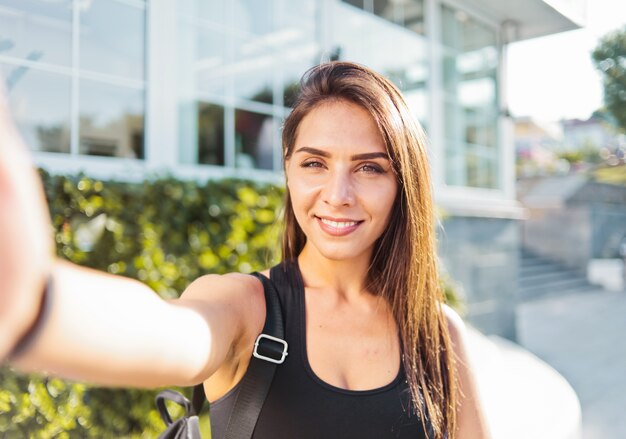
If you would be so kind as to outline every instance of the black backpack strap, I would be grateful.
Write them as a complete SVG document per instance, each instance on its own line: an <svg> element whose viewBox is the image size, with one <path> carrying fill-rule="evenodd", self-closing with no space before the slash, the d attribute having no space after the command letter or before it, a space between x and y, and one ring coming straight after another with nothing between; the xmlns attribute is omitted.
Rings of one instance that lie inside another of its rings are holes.
<svg viewBox="0 0 626 439"><path fill-rule="evenodd" d="M191 406L192 408L192 413L199 416L206 399L203 383L193 386Z"/></svg>
<svg viewBox="0 0 626 439"><path fill-rule="evenodd" d="M193 415L192 411L192 407L190 403L183 395L176 391L169 389L165 389L158 394L156 398L156 403L158 411L166 426L170 425L174 422L166 406L166 401L172 401L181 406L185 411L184 415L185 417Z"/></svg>
<svg viewBox="0 0 626 439"><path fill-rule="evenodd" d="M277 365L283 362L287 354L287 344L284 340L284 326L278 294L271 280L258 273L252 274L263 282L266 305L266 319L262 334L257 339L251 360L246 373L242 379L240 388L228 422L225 439L244 439L251 438L260 412L272 382Z"/></svg>

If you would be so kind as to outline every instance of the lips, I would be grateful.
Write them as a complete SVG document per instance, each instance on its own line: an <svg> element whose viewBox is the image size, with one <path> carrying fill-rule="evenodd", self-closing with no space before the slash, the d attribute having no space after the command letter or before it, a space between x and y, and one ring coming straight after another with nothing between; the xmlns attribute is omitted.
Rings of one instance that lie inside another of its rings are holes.
<svg viewBox="0 0 626 439"><path fill-rule="evenodd" d="M349 234L356 230L362 222L350 219L324 218L316 216L315 217L319 224L321 229L327 233L333 236L344 236Z"/></svg>

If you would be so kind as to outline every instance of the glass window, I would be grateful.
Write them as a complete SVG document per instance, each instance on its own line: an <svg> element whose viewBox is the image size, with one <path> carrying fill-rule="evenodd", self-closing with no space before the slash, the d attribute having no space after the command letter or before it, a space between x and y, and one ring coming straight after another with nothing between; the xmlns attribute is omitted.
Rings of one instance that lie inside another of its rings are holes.
<svg viewBox="0 0 626 439"><path fill-rule="evenodd" d="M231 62L232 55L231 40L232 2L189 0L183 0L178 7L178 46L177 73L182 94L186 96L199 92L205 95L228 96L230 87L230 78L229 73L226 69Z"/></svg>
<svg viewBox="0 0 626 439"><path fill-rule="evenodd" d="M317 29L317 2L310 0L235 0L231 2L216 2L200 0L184 0L179 3L178 60L178 92L180 155L182 161L189 164L194 162L233 166L241 168L274 169L276 152L280 149L275 140L282 117L287 113L287 106L293 102L301 74L319 61L320 52Z"/></svg>
<svg viewBox="0 0 626 439"><path fill-rule="evenodd" d="M372 5L374 14L412 30L417 33L424 35L425 31L424 26L424 5L423 1L413 0L404 1L384 0L372 0Z"/></svg>
<svg viewBox="0 0 626 439"><path fill-rule="evenodd" d="M224 158L224 110L223 106L201 102L198 105L198 163L224 166Z"/></svg>
<svg viewBox="0 0 626 439"><path fill-rule="evenodd" d="M182 47L179 53L179 77L185 78L193 91L195 82L195 89L203 93L207 93L219 96L224 96L228 94L227 84L228 76L226 68L228 64L228 35L223 31L210 26L203 26L194 31L190 29L181 30L186 36L189 42L187 47ZM191 63L193 67L189 68Z"/></svg>
<svg viewBox="0 0 626 439"><path fill-rule="evenodd" d="M498 52L496 34L495 30L470 17L464 12L442 6L442 62L444 101L444 125L446 157L445 182L450 185L489 188L498 188L500 184L498 180L498 107L497 74Z"/></svg>
<svg viewBox="0 0 626 439"><path fill-rule="evenodd" d="M110 0L92 0L81 5L80 28L80 68L136 80L143 80L144 76L145 28L145 12L144 7L131 5Z"/></svg>
<svg viewBox="0 0 626 439"><path fill-rule="evenodd" d="M235 49L233 62L226 68L234 82L234 92L237 97L248 100L270 104L274 102L273 95L273 84L275 60L275 54L271 46L267 42L267 38L250 35L240 37L234 36Z"/></svg>
<svg viewBox="0 0 626 439"><path fill-rule="evenodd" d="M274 39L275 50L277 54L276 64L280 70L278 78L282 95L276 98L282 98L282 104L286 107L291 107L294 103L299 87L300 78L305 71L319 62L320 48L316 38L316 17L317 11L315 2L309 1L297 1L281 0L276 2L275 11L275 22L276 30Z"/></svg>
<svg viewBox="0 0 626 439"><path fill-rule="evenodd" d="M275 29L273 22L273 0L240 0L234 2L234 17L237 17L237 32L232 35L234 47L233 62L227 69L230 73L234 81L234 93L239 97L254 101L273 104L273 84L276 49L276 45L280 42L280 35Z"/></svg>
<svg viewBox="0 0 626 439"><path fill-rule="evenodd" d="M424 0L341 0L345 3L375 15L411 30L421 35L425 35L424 5Z"/></svg>
<svg viewBox="0 0 626 439"><path fill-rule="evenodd" d="M219 1L177 0L179 11L179 15L184 16L198 20L209 22L220 25L232 25L231 18L232 1Z"/></svg>
<svg viewBox="0 0 626 439"><path fill-rule="evenodd" d="M235 112L235 134L236 156L236 166L239 168L254 168L271 170L273 167L273 147L274 121L271 116L238 109Z"/></svg>
<svg viewBox="0 0 626 439"><path fill-rule="evenodd" d="M87 80L80 80L80 128L79 132L80 140L80 153L91 155L132 158L144 158L144 91Z"/></svg>
<svg viewBox="0 0 626 439"><path fill-rule="evenodd" d="M144 158L144 88L142 84L145 77L145 2L141 0L96 0L84 1L62 0L0 0L0 53L5 59L2 69L14 113L28 145L35 150L61 152L78 151L82 154L121 157ZM101 82L85 78L93 75L88 71L118 76ZM74 43L80 47L79 57L72 58ZM80 13L79 23L73 22L75 7ZM80 30L79 42L73 41L75 28ZM80 115L77 121L71 115L77 110ZM77 102L79 107L72 111L72 102ZM72 139L79 139L79 145L72 145ZM72 130L78 130L78 136L72 136ZM33 62L27 66L23 64L25 60ZM49 70L61 72L50 74Z"/></svg>
<svg viewBox="0 0 626 439"><path fill-rule="evenodd" d="M423 125L427 125L427 95L426 91L428 74L428 43L423 34L423 1L414 0L401 3L365 1L361 8L357 1L332 3L332 41L335 48L331 55L333 58L361 63L385 75L401 89L413 113ZM401 16L393 12L400 4L409 14L409 9L414 8L416 12L411 12L411 19L393 20ZM409 21L414 24L407 26Z"/></svg>
<svg viewBox="0 0 626 439"><path fill-rule="evenodd" d="M21 66L0 64L0 76L5 77L5 87L11 112L26 143L35 151L62 152L68 153L70 149L71 79L65 76L36 70Z"/></svg>
<svg viewBox="0 0 626 439"><path fill-rule="evenodd" d="M70 66L72 50L72 0L58 0L53 2L42 0L0 0L0 54L21 59L65 66Z"/></svg>

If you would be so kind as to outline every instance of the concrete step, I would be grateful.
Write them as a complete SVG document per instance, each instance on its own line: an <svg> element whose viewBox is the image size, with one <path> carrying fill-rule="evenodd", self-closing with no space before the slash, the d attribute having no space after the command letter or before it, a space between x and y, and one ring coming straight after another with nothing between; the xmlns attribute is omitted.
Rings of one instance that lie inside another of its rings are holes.
<svg viewBox="0 0 626 439"><path fill-rule="evenodd" d="M521 302L533 301L539 299L553 298L561 296L566 296L574 294L589 294L601 292L604 290L603 289L585 282L571 282L568 284L562 283L558 283L555 285L543 285L540 287L518 289L517 294L518 300Z"/></svg>
<svg viewBox="0 0 626 439"><path fill-rule="evenodd" d="M553 264L545 263L543 262L539 264L527 265L521 265L519 268L519 276L524 277L551 272L557 270Z"/></svg>
<svg viewBox="0 0 626 439"><path fill-rule="evenodd" d="M543 298L561 296L570 294L594 292L602 291L601 289L590 284L584 274L572 269L551 261L524 251L520 255L520 262L518 274L518 284L517 297L520 302L531 301Z"/></svg>
<svg viewBox="0 0 626 439"><path fill-rule="evenodd" d="M584 287L590 287L590 285L586 279L578 277L565 277L563 278L544 282L540 282L529 285L520 285L519 290L540 290L548 288L553 289L566 290L571 288Z"/></svg>
<svg viewBox="0 0 626 439"><path fill-rule="evenodd" d="M586 274L575 269L558 264L546 261L543 261L531 264L526 264L522 261L519 267L519 275L524 277L525 276L531 276L537 274L541 274L546 272L555 271L566 271L583 276Z"/></svg>
<svg viewBox="0 0 626 439"><path fill-rule="evenodd" d="M553 270L531 275L520 275L519 280L519 287L521 288L537 286L568 280L578 279L587 282L585 277L576 272L567 270Z"/></svg>

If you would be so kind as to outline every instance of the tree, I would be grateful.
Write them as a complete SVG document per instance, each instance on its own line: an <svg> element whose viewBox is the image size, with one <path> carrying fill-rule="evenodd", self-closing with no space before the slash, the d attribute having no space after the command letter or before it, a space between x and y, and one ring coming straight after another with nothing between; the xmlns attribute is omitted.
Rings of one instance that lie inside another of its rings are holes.
<svg viewBox="0 0 626 439"><path fill-rule="evenodd" d="M626 133L626 27L610 33L604 36L592 53L592 59L597 69L602 73L604 89L604 101L607 110L616 121L620 130Z"/></svg>

